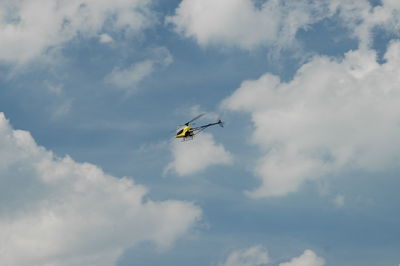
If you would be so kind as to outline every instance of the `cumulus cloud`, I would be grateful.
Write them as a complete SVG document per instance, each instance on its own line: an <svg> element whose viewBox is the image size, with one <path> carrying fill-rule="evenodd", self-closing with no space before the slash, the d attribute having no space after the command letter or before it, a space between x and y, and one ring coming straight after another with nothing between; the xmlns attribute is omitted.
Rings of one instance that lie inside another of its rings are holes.
<svg viewBox="0 0 400 266"><path fill-rule="evenodd" d="M282 1L272 0L263 2L259 7L255 7L255 1L249 0L221 0L217 1L209 0L183 0L175 12L175 15L167 18L167 22L174 24L177 31L185 36L194 38L200 45L204 46L216 44L221 44L227 46L236 46L245 49L252 49L261 45L267 45L276 44L282 46L286 45L294 40L296 32L319 19L319 15L324 7L324 3L314 2L310 5L306 4L310 1Z"/></svg>
<svg viewBox="0 0 400 266"><path fill-rule="evenodd" d="M368 0L351 1L343 0L288 0L282 1L274 0L264 1L242 0L183 0L177 8L174 15L166 18L167 22L175 26L176 31L187 37L194 38L201 46L216 45L232 46L250 50L259 46L274 45L282 47L292 45L299 29L306 29L326 18L330 18L336 15L363 43L369 43L372 29L379 27L397 35L400 27L400 7L398 1L390 0L383 0L381 5L373 7ZM119 0L115 1L101 0L43 0L39 2L34 0L5 0L0 2L0 34L2 38L0 45L0 62L23 64L42 55L48 54L77 37L94 37L105 43L112 41L107 33L114 30L132 33L138 33L154 24L157 19L151 8L152 0Z"/></svg>
<svg viewBox="0 0 400 266"><path fill-rule="evenodd" d="M233 160L232 154L224 148L222 144L217 144L210 133L200 133L194 140L183 142L176 140L171 144L172 160L165 169L164 173L171 171L175 171L179 176L189 175L203 170L212 165L218 165L231 164Z"/></svg>
<svg viewBox="0 0 400 266"><path fill-rule="evenodd" d="M0 1L0 34L2 37L0 44L0 62L22 64L47 53L51 50L59 48L67 42L78 36L83 37L96 37L102 29L122 30L131 33L136 33L153 24L155 20L149 6L152 0L118 0L114 1L102 0L44 0L40 1L32 0L23 0L19 1L9 0Z"/></svg>
<svg viewBox="0 0 400 266"><path fill-rule="evenodd" d="M260 147L264 154L258 161L256 171L261 180L260 187L248 193L254 197L281 196L297 190L305 182L346 169L360 170L372 172L382 171L397 166L400 158L400 104L400 91L397 85L400 81L400 42L392 42L385 56L386 63L377 64L375 52L362 49L346 53L343 59L339 60L321 56L315 58L300 68L291 82L281 82L278 77L266 73L257 80L243 82L240 88L221 104L228 109L250 113L254 127L254 132L251 137L252 142Z"/></svg>
<svg viewBox="0 0 400 266"><path fill-rule="evenodd" d="M266 1L238 0L222 0L218 1L208 0L183 0L175 12L175 16L167 17L166 21L174 25L177 32L187 37L194 38L201 46L215 45L232 46L249 50L261 46L273 46L286 47L292 45L296 39L296 33L301 29L306 30L324 19L338 18L341 23L351 31L354 37L360 40L361 46L366 47L370 46L372 38L372 32L376 27L397 35L400 27L400 5L398 1L390 0L382 0L381 5L374 6L367 0L352 1L342 0L322 0L318 1L308 0L288 0L284 1L272 0Z"/></svg>
<svg viewBox="0 0 400 266"><path fill-rule="evenodd" d="M150 75L158 68L165 67L172 63L173 57L167 49L163 47L159 47L153 51L153 55L151 55L151 59L144 60L136 63L126 68L114 68L114 70L105 77L105 82L113 85L128 92L132 92L136 90L140 82Z"/></svg>
<svg viewBox="0 0 400 266"><path fill-rule="evenodd" d="M170 200L157 202L147 198L147 189L143 186L136 184L129 178L116 178L105 173L100 168L88 163L79 163L68 157L58 158L44 148L37 145L28 132L12 129L2 112L0 115L0 265L61 265L114 265L118 257L124 249L144 241L150 241L162 247L168 247L179 237L186 233L199 218L202 212L199 208L188 202Z"/></svg>
<svg viewBox="0 0 400 266"><path fill-rule="evenodd" d="M317 256L313 251L309 250L305 250L303 254L301 256L294 258L289 262L284 263L280 263L279 266L323 266L326 264L325 263L324 259Z"/></svg>
<svg viewBox="0 0 400 266"><path fill-rule="evenodd" d="M254 266L265 265L269 262L269 258L267 250L262 246L261 245L257 245L247 249L234 251L230 253L225 262L219 264L219 266Z"/></svg>

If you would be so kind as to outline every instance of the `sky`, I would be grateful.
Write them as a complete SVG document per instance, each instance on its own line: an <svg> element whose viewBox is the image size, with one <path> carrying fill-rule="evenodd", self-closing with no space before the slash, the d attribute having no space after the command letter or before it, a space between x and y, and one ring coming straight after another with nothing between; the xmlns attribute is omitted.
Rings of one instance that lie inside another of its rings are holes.
<svg viewBox="0 0 400 266"><path fill-rule="evenodd" d="M46 0L0 0L0 265L75 266L93 265L108 266L156 265L231 266L357 266L400 265L399 193L400 179L400 2L396 0ZM226 127L210 127L190 141L183 142L174 138L176 128L202 113L206 114L196 121L196 126L223 119Z"/></svg>

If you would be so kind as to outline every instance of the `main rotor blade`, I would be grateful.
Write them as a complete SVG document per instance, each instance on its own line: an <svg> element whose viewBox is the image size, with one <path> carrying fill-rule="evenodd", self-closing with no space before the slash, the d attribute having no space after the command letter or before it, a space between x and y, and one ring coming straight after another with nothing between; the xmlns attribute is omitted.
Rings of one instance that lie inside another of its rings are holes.
<svg viewBox="0 0 400 266"><path fill-rule="evenodd" d="M190 123L203 116L204 115L206 114L204 113L203 113L199 115L194 118L186 123L185 124L185 125L189 125Z"/></svg>

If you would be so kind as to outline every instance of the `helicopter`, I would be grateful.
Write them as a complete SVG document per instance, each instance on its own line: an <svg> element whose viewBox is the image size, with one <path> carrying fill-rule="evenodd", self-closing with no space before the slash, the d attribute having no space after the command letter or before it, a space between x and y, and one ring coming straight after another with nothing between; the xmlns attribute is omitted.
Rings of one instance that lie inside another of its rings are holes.
<svg viewBox="0 0 400 266"><path fill-rule="evenodd" d="M222 127L224 126L224 122L219 119L216 123L211 123L197 127L192 127L191 124L194 121L205 115L205 113L204 113L197 116L184 124L181 129L177 132L175 138L180 138L184 141L193 139L193 137L205 129L211 126L218 125Z"/></svg>

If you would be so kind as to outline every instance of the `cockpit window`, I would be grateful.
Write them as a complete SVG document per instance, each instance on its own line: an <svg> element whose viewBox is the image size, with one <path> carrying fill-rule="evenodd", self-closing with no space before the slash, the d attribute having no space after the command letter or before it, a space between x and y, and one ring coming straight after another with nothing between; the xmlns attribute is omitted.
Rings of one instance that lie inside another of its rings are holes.
<svg viewBox="0 0 400 266"><path fill-rule="evenodd" d="M178 135L182 134L183 130L184 129L182 129L178 131L177 134Z"/></svg>

